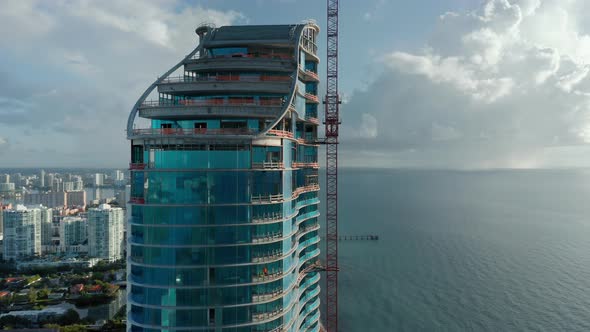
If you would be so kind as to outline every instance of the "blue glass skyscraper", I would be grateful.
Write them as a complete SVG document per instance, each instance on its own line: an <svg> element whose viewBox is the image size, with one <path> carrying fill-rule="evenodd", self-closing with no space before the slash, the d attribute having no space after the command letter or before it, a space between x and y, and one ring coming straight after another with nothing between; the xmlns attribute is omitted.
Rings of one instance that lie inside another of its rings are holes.
<svg viewBox="0 0 590 332"><path fill-rule="evenodd" d="M199 45L190 54L151 85L134 106L128 121L128 137L131 142L131 222L128 228L128 331L319 331L319 274L310 268L319 257L318 167L317 132L318 125L317 24L307 23L298 25L198 27ZM137 128L143 120L146 128Z"/></svg>

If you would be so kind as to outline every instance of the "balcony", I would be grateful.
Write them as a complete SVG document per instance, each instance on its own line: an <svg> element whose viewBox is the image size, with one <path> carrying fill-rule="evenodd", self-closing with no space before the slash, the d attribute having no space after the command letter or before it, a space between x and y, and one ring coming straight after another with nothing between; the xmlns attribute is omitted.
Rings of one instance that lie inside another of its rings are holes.
<svg viewBox="0 0 590 332"><path fill-rule="evenodd" d="M319 99L316 95L309 93L305 93L306 102L315 103L315 104L319 104Z"/></svg>
<svg viewBox="0 0 590 332"><path fill-rule="evenodd" d="M183 76L166 78L158 85L158 92L174 95L199 95L211 93L228 93L235 92L235 93L252 92L286 94L290 91L292 78L288 76L245 75L216 75L218 76L200 77Z"/></svg>
<svg viewBox="0 0 590 332"><path fill-rule="evenodd" d="M251 261L253 263L262 263L271 261L276 260L282 257L282 252L279 250L274 250L266 253L260 254L255 254Z"/></svg>
<svg viewBox="0 0 590 332"><path fill-rule="evenodd" d="M252 223L255 224L260 224L276 222L280 221L284 218L283 217L282 213L270 213L259 216L253 217L252 219Z"/></svg>
<svg viewBox="0 0 590 332"><path fill-rule="evenodd" d="M262 195L253 195L251 200L252 204L261 204L274 203L281 202L285 199L284 198L283 194L274 194L264 195L260 194Z"/></svg>
<svg viewBox="0 0 590 332"><path fill-rule="evenodd" d="M293 198L295 198L304 193L315 191L319 191L320 189L319 185L317 184L310 184L305 186L297 188L293 191Z"/></svg>
<svg viewBox="0 0 590 332"><path fill-rule="evenodd" d="M256 283L261 282L268 282L277 280L283 277L283 273L280 269L279 271L273 273L256 275L256 274L252 276L252 282Z"/></svg>
<svg viewBox="0 0 590 332"><path fill-rule="evenodd" d="M244 82L290 82L292 78L287 75L267 75L263 74L259 75L251 75L229 74L222 75L206 76L201 77L185 76L181 76L169 77L163 80L162 80L161 84L179 83L220 82L231 82L235 81Z"/></svg>
<svg viewBox="0 0 590 332"><path fill-rule="evenodd" d="M304 69L303 67L299 66L299 73L301 78L305 81L315 82L319 82L320 81L319 76L318 74L308 69Z"/></svg>
<svg viewBox="0 0 590 332"><path fill-rule="evenodd" d="M298 278L296 282L296 287L300 287L301 282L310 272L322 270L322 266L320 261L318 259L317 261L309 265L304 269L300 272Z"/></svg>
<svg viewBox="0 0 590 332"><path fill-rule="evenodd" d="M268 233L264 235L262 235L252 236L252 244L259 244L270 243L275 242L283 237L283 233L281 232L278 232L274 233Z"/></svg>
<svg viewBox="0 0 590 332"><path fill-rule="evenodd" d="M303 228L301 228L297 231L296 236L298 238L306 234L307 233L314 231L319 230L320 226L317 223ZM301 242L300 245L302 244Z"/></svg>
<svg viewBox="0 0 590 332"><path fill-rule="evenodd" d="M165 137L198 137L216 135L239 136L253 135L258 133L257 130L246 128L220 128L216 129L202 128L196 128L192 129L188 128L148 128L144 129L134 129L131 134L130 137Z"/></svg>
<svg viewBox="0 0 590 332"><path fill-rule="evenodd" d="M252 162L252 169L282 169L285 167L284 166L283 162L265 161L263 162Z"/></svg>
<svg viewBox="0 0 590 332"><path fill-rule="evenodd" d="M289 53L263 53L258 52L254 53L237 53L222 55L211 56L203 58L197 55L193 56L192 60L198 60L219 59L237 59L241 58L252 59L264 59L264 61L273 60L294 60L293 54Z"/></svg>
<svg viewBox="0 0 590 332"><path fill-rule="evenodd" d="M240 71L244 70L259 71L286 71L291 72L295 69L293 54L261 54L252 53L246 54L239 53L231 55L211 57L195 58L188 61L185 65L185 70L190 71L210 70L212 68L221 71L226 71L233 70Z"/></svg>
<svg viewBox="0 0 590 332"><path fill-rule="evenodd" d="M277 288L277 289L271 292L255 294L252 294L252 302L254 303L271 301L277 299L283 295L283 291L282 288Z"/></svg>
<svg viewBox="0 0 590 332"><path fill-rule="evenodd" d="M320 212L316 210L314 211L309 211L311 212L304 213L296 217L296 221L298 225L299 224L307 220L320 215ZM316 202L318 201L317 197L316 199L312 199L315 200ZM310 201L312 200L307 200Z"/></svg>
<svg viewBox="0 0 590 332"><path fill-rule="evenodd" d="M307 116L306 114L305 119L305 120L309 122L314 124L319 125L320 123L319 119L317 117Z"/></svg>
<svg viewBox="0 0 590 332"><path fill-rule="evenodd" d="M305 303L314 297L320 294L320 290L319 286L314 289L308 292L307 293L306 295L299 299L299 303Z"/></svg>
<svg viewBox="0 0 590 332"><path fill-rule="evenodd" d="M317 162L293 162L292 165L293 168L308 168L319 169L319 163Z"/></svg>
<svg viewBox="0 0 590 332"><path fill-rule="evenodd" d="M250 116L263 118L277 116L282 109L283 101L281 98L276 98L256 101L252 98L231 98L229 99L203 99L199 100L193 99L180 100L176 102L166 100L158 101L156 100L144 102L139 108L139 116L144 118L157 119L193 119L224 116L227 117L239 117Z"/></svg>
<svg viewBox="0 0 590 332"><path fill-rule="evenodd" d="M297 142L301 144L312 145L318 145L317 140L317 139L313 133L306 133L304 136L297 138Z"/></svg>
<svg viewBox="0 0 590 332"><path fill-rule="evenodd" d="M252 321L255 322L267 320L282 314L283 310L283 308L278 306L275 310L268 312L252 313Z"/></svg>

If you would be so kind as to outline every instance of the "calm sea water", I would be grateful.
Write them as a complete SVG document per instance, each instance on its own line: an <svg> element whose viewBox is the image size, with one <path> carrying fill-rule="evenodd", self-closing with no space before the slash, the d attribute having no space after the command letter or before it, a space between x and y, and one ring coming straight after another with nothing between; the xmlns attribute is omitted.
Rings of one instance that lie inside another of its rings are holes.
<svg viewBox="0 0 590 332"><path fill-rule="evenodd" d="M339 286L340 324L342 331L590 331L590 171L501 171L479 172L361 170L344 169L340 176L340 234L380 234L380 241L340 241L340 282Z"/></svg>

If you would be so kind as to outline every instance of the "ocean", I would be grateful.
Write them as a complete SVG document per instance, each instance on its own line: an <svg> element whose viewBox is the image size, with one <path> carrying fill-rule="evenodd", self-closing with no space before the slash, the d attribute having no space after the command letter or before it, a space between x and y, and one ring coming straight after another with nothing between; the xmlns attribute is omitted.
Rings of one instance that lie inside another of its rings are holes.
<svg viewBox="0 0 590 332"><path fill-rule="evenodd" d="M340 235L379 234L379 241L340 241L339 246L339 323L342 331L590 331L590 170L522 170L469 172L357 169L342 169L339 180L339 231Z"/></svg>

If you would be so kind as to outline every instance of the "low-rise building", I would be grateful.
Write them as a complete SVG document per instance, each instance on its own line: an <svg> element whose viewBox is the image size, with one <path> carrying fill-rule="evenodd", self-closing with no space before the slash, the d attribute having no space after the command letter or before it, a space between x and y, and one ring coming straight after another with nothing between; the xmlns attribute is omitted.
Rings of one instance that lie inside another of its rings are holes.
<svg viewBox="0 0 590 332"><path fill-rule="evenodd" d="M35 323L42 321L48 320L48 319L62 315L66 313L67 309L60 307L52 307L39 310L31 310L15 311L11 311L5 314L0 315L0 318L7 316L11 316L23 318Z"/></svg>

